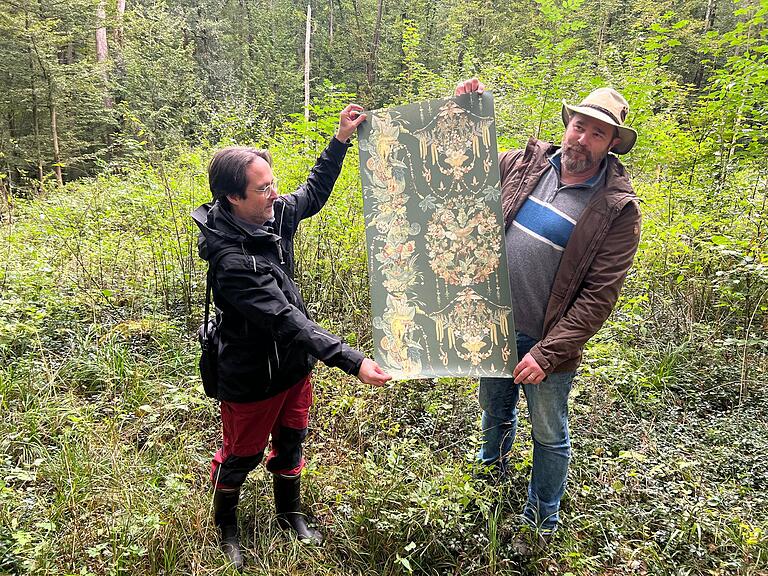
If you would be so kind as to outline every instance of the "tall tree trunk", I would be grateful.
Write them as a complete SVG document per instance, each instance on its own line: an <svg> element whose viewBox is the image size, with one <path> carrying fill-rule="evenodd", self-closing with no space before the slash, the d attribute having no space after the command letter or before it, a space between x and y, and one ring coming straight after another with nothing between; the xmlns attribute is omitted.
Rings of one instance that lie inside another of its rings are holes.
<svg viewBox="0 0 768 576"><path fill-rule="evenodd" d="M124 14L126 7L126 0L117 0L114 36L115 41L113 45L112 55L112 59L114 63L114 75L118 81L124 76L125 67L123 55L124 41L124 27L123 29Z"/></svg>
<svg viewBox="0 0 768 576"><path fill-rule="evenodd" d="M48 89L48 104L50 112L50 116L53 151L54 170L58 184L63 185L57 126L57 114L55 102L55 83L51 71L46 68L46 64L36 46L34 37L30 33L28 47L30 59L30 68L33 91L33 113L35 125L35 134L38 150L38 168L41 184L43 175L42 168L42 156L40 151L39 130L39 115L34 80L34 62L37 62ZM26 28L29 32L29 15L26 14Z"/></svg>
<svg viewBox="0 0 768 576"><path fill-rule="evenodd" d="M341 29L350 31L355 39L357 47L357 53L355 53L351 43L345 43L348 53L348 62L356 62L360 57L364 55L366 49L362 37L362 28L360 20L360 14L357 0L352 0L353 13L355 21L351 28L348 20L345 15L347 12L341 0L338 0L339 4L339 11L341 22ZM366 87L361 85L361 81L358 75L354 73L355 83L355 92L362 98L362 102L371 104L370 92Z"/></svg>
<svg viewBox="0 0 768 576"><path fill-rule="evenodd" d="M108 57L108 53L107 32L105 20L106 20L105 0L100 0L97 9L97 16L98 26L95 33L97 62L102 63L106 61Z"/></svg>
<svg viewBox="0 0 768 576"><path fill-rule="evenodd" d="M18 167L14 166L12 169L9 158L10 154L4 154L6 170L7 188L11 197L13 193L14 184L13 180L13 172ZM10 110L7 113L6 117L8 128L9 141L13 139L15 131L13 116Z"/></svg>
<svg viewBox="0 0 768 576"><path fill-rule="evenodd" d="M329 0L328 6L329 8L329 48L333 46L334 26L334 9L333 0Z"/></svg>
<svg viewBox="0 0 768 576"><path fill-rule="evenodd" d="M98 27L95 34L96 48L96 54L104 89L103 102L104 107L109 109L113 108L114 103L109 91L109 78L107 66L108 56L108 48L106 20L105 0L100 0L97 10L97 15Z"/></svg>
<svg viewBox="0 0 768 576"><path fill-rule="evenodd" d="M705 24L704 33L708 32L711 29L714 22L714 19L716 7L716 0L708 0L708 2L705 17Z"/></svg>
<svg viewBox="0 0 768 576"><path fill-rule="evenodd" d="M309 3L307 6L306 27L304 57L304 114L306 123L308 124L309 120L310 90L309 92L310 69L310 51L311 29L311 6Z"/></svg>
<svg viewBox="0 0 768 576"><path fill-rule="evenodd" d="M53 149L54 170L58 185L63 187L63 180L59 148L56 106L53 97L53 87L52 82L49 82L50 115Z"/></svg>
<svg viewBox="0 0 768 576"><path fill-rule="evenodd" d="M42 183L44 174L39 129L39 113L35 82L33 76L31 81L32 95L32 105L33 125L33 129L36 152L37 168L37 175L40 186Z"/></svg>
<svg viewBox="0 0 768 576"><path fill-rule="evenodd" d="M0 193L2 196L3 204L3 208L7 210L8 214L10 214L11 199L11 195L9 190L6 185L6 178L0 178Z"/></svg>
<svg viewBox="0 0 768 576"><path fill-rule="evenodd" d="M705 16L703 35L710 31L713 26L716 8L716 0L708 0ZM707 58L701 57L694 79L694 85L699 89L701 89L704 80L705 70L704 62Z"/></svg>
<svg viewBox="0 0 768 576"><path fill-rule="evenodd" d="M116 44L119 48L123 48L123 42L124 32L123 23L124 15L126 7L126 0L117 0L116 7L116 25L114 33Z"/></svg>
<svg viewBox="0 0 768 576"><path fill-rule="evenodd" d="M9 222L11 219L12 192L11 169L7 154L3 154L5 160L6 174L0 176L0 194L2 194L2 205L5 211L7 209L7 218ZM4 137L0 143L0 150L8 149ZM4 217L0 214L0 221Z"/></svg>
<svg viewBox="0 0 768 576"><path fill-rule="evenodd" d="M366 66L367 79L371 93L373 93L373 87L375 86L376 78L376 63L380 38L380 32L384 6L384 0L378 0L377 16L370 53Z"/></svg>
<svg viewBox="0 0 768 576"><path fill-rule="evenodd" d="M29 60L30 83L32 102L33 131L37 159L37 176L41 188L43 179L43 165L40 138L39 123L39 108L38 104L35 68L34 64L35 58L33 44L33 40L30 31L29 15L27 14L25 19L26 29L29 34L28 52Z"/></svg>

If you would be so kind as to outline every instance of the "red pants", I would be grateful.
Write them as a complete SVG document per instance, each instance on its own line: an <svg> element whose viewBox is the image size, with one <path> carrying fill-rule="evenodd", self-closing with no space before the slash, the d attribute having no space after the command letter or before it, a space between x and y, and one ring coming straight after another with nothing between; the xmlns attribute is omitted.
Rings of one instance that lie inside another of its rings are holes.
<svg viewBox="0 0 768 576"><path fill-rule="evenodd" d="M273 473L289 476L298 475L306 464L302 454L302 443L306 436L310 409L312 402L312 388L309 375L289 389L273 397L260 401L248 403L221 402L220 407L223 431L223 445L214 455L211 472L211 479L216 488L237 488L243 484L248 473L258 465L262 458L271 433L273 447L267 458L266 468Z"/></svg>

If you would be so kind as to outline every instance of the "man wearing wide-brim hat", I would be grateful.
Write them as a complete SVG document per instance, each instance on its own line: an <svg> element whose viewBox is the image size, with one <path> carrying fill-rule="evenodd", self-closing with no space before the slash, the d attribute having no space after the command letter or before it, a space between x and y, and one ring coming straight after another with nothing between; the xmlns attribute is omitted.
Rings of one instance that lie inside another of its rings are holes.
<svg viewBox="0 0 768 576"><path fill-rule="evenodd" d="M482 413L483 442L477 458L501 477L505 477L517 424L517 405L521 386L525 394L532 427L533 465L523 518L534 531L538 544L547 543L558 525L560 502L565 490L571 450L568 428L567 398L586 342L597 332L611 313L638 246L641 220L638 201L625 170L617 156L631 151L638 134L625 124L630 109L624 97L612 88L600 88L590 93L576 107L563 102L562 114L565 130L560 147L532 138L524 149L500 153L502 201L519 361L513 372L515 378L481 378L479 397ZM485 89L476 78L459 83L456 95Z"/></svg>

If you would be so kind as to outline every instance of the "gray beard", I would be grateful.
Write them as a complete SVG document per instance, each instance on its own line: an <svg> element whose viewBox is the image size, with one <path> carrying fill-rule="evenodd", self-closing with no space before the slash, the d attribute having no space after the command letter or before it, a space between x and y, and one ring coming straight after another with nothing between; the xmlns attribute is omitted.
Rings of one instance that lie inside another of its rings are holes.
<svg viewBox="0 0 768 576"><path fill-rule="evenodd" d="M563 147L561 155L561 162L568 172L578 174L586 172L595 166L596 162L589 152L585 150L583 152L585 156L576 156L575 154L571 155L571 147Z"/></svg>

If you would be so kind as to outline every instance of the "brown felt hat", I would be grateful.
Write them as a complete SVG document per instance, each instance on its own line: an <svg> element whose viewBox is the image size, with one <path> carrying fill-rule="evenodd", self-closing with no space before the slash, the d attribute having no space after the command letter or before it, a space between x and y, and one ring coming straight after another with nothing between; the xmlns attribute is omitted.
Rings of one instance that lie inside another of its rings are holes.
<svg viewBox="0 0 768 576"><path fill-rule="evenodd" d="M617 91L611 88L605 87L593 91L576 106L569 106L563 99L562 108L562 116L563 122L567 126L573 114L577 113L597 119L616 127L621 142L610 150L617 154L625 154L631 150L637 140L637 132L633 129L623 125L625 119L629 111L629 107L625 98Z"/></svg>

